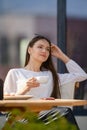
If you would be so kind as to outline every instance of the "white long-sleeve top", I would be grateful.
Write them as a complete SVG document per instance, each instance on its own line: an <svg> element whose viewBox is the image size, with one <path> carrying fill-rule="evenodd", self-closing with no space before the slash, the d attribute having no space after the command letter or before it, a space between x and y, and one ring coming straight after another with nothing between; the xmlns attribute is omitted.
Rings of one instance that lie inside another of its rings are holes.
<svg viewBox="0 0 87 130"><path fill-rule="evenodd" d="M15 93L15 94L22 89L23 86L24 88L25 81L30 78L32 77L43 76L49 76L48 82L44 84L40 84L40 86L35 88L30 89L26 94L27 95L29 94L34 96L35 98L39 98L50 97L52 92L53 86L53 82L52 73L49 71L44 71L36 72L24 69L25 68L18 68L14 69L10 69L6 77L4 84L4 94L11 94ZM87 79L87 75L84 71L77 63L72 60L68 60L70 61L66 63L66 67L68 71L68 73L60 74L58 73L59 78L60 82L60 89L62 94L62 98L66 98L67 97L63 94L68 92L67 91L70 89L72 83L73 85L73 87L76 82L80 82L85 80ZM67 87L68 85L68 90L66 90L66 85ZM72 96L71 93L70 96ZM65 86L65 89L62 88L64 88Z"/></svg>

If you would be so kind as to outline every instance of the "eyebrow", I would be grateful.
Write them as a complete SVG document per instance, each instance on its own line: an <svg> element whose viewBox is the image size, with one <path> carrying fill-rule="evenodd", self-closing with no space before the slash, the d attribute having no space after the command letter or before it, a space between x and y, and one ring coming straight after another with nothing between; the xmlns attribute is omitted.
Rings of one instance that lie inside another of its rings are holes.
<svg viewBox="0 0 87 130"><path fill-rule="evenodd" d="M39 45L44 46L41 42ZM50 45L46 47L48 48L52 47L50 46Z"/></svg>

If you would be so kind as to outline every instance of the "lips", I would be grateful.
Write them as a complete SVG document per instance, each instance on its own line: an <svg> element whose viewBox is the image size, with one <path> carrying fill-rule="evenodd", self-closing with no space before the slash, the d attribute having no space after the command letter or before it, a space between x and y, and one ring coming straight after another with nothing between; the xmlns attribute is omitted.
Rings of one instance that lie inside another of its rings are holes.
<svg viewBox="0 0 87 130"><path fill-rule="evenodd" d="M47 56L43 54L39 55L45 58L47 57Z"/></svg>

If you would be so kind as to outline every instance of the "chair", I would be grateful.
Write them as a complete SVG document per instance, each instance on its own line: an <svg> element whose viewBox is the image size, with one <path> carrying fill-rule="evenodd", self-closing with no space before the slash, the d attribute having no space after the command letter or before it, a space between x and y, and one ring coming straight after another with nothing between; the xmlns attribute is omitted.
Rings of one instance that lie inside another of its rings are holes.
<svg viewBox="0 0 87 130"><path fill-rule="evenodd" d="M63 99L74 99L75 89L75 88L79 87L79 82L73 83L74 82L69 82L71 83L68 83L60 87L61 97Z"/></svg>
<svg viewBox="0 0 87 130"><path fill-rule="evenodd" d="M3 86L4 82L0 77L0 100L3 100Z"/></svg>
<svg viewBox="0 0 87 130"><path fill-rule="evenodd" d="M6 114L4 114L1 112L0 111L0 130L1 130L2 127L3 129L3 127L6 122ZM4 81L0 78L0 100L4 99L3 98L3 85Z"/></svg>
<svg viewBox="0 0 87 130"><path fill-rule="evenodd" d="M0 78L0 86L3 86L4 81Z"/></svg>

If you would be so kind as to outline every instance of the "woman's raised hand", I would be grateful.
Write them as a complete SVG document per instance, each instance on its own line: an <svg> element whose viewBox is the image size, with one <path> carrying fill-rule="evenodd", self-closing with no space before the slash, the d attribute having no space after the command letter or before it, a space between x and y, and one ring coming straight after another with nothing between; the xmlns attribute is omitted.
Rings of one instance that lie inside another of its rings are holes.
<svg viewBox="0 0 87 130"><path fill-rule="evenodd" d="M51 46L51 54L55 57L60 58L61 56L62 54L63 56L63 53L57 45L53 44Z"/></svg>
<svg viewBox="0 0 87 130"><path fill-rule="evenodd" d="M51 46L51 52L52 56L53 56L61 60L65 63L66 63L71 59L66 55L64 54L60 48L56 45L52 43Z"/></svg>

